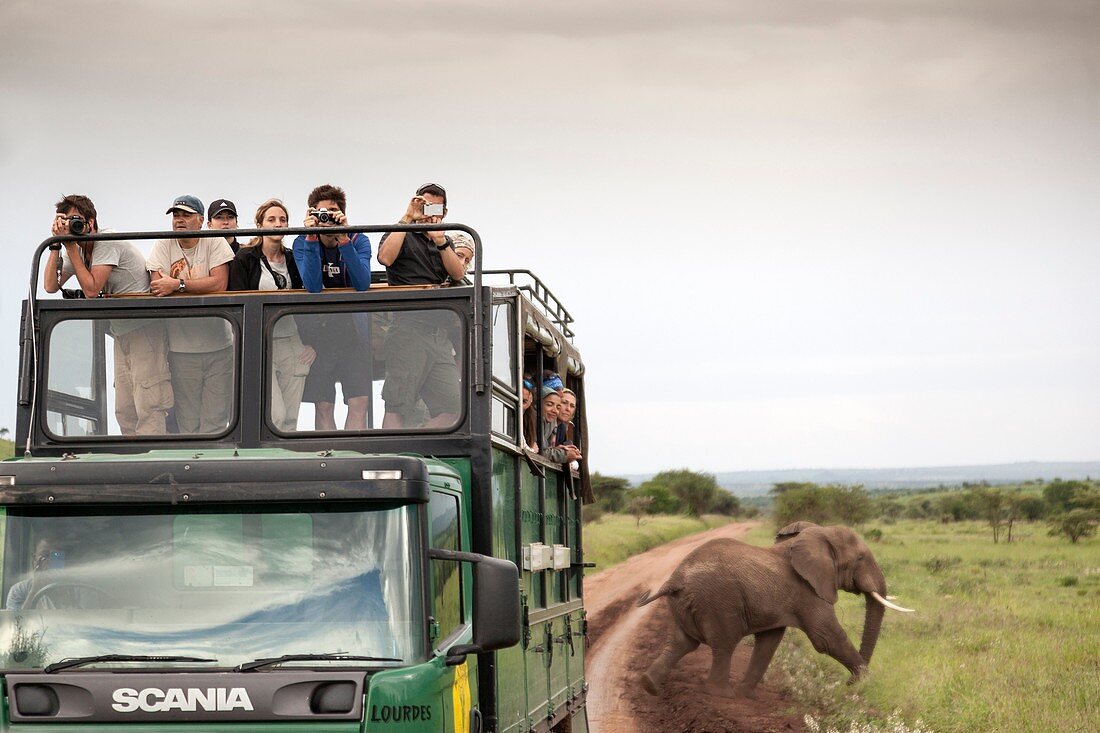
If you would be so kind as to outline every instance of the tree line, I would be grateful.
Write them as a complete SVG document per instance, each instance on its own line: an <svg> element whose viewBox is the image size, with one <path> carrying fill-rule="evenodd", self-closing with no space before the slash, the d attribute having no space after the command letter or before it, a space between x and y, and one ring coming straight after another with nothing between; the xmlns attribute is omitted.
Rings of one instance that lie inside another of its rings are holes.
<svg viewBox="0 0 1100 733"><path fill-rule="evenodd" d="M1046 521L1051 536L1062 536L1074 543L1094 535L1100 527L1100 486L1098 482L1054 479L1037 492L1031 483L1025 487L994 487L985 482L913 496L890 493L871 494L860 485L818 484L806 482L775 483L770 491L770 514L777 528L801 519L823 524L862 525L876 518L888 523L904 518L942 521L985 521L991 529L993 542L1013 542L1013 531L1020 522ZM714 475L683 469L662 472L634 488L626 478L593 474L592 483L597 502L585 508L585 521L591 521L606 512L633 514L639 523L645 515L662 514L757 516L758 507L743 505L739 498L718 485Z"/></svg>
<svg viewBox="0 0 1100 733"><path fill-rule="evenodd" d="M713 474L692 471L688 469L662 471L636 487L632 487L628 479L594 473L591 480L596 503L584 508L584 521L591 521L606 513L632 513L639 523L645 515L666 514L684 514L696 517L706 514L716 514L730 516L756 516L756 508L743 509L739 498L720 486Z"/></svg>

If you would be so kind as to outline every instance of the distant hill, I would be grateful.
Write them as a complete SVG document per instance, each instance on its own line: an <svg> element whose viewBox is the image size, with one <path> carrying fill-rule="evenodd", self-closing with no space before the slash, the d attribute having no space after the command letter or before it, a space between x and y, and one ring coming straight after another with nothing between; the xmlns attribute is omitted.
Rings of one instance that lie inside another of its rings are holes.
<svg viewBox="0 0 1100 733"><path fill-rule="evenodd" d="M994 484L1016 483L1040 479L1047 481L1055 478L1080 479L1100 477L1100 461L1086 462L1027 462L988 465L866 469L801 469L717 472L715 476L720 485L738 496L752 496L766 493L777 482L811 482L821 484L860 484L869 489L902 489L957 485L985 481ZM648 479L654 474L635 474L626 476L635 486Z"/></svg>

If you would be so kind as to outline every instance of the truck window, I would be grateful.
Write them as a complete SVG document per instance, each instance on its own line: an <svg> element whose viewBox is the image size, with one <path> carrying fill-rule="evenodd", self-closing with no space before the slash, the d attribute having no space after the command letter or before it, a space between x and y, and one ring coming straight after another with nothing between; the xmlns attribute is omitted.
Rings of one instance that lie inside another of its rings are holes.
<svg viewBox="0 0 1100 733"><path fill-rule="evenodd" d="M280 654L333 652L398 658L408 663L422 658L427 648L420 572L419 513L414 505L344 504L307 504L171 508L9 507L0 517L3 541L3 608L0 612L0 634L11 642L0 655L6 668L28 669L68 657L118 653L216 657L224 667Z"/></svg>
<svg viewBox="0 0 1100 733"><path fill-rule="evenodd" d="M445 638L463 622L460 563L441 560L431 560L432 589L432 616L439 623L440 639ZM430 546L435 549L460 550L459 523L459 507L457 497L442 492L432 491L429 506L429 523Z"/></svg>
<svg viewBox="0 0 1100 733"><path fill-rule="evenodd" d="M446 308L416 310L297 312L284 314L274 321L268 343L267 409L270 422L275 431L286 433L320 431L358 432L385 429L406 431L452 429L460 423L464 410L464 355L465 332L458 314Z"/></svg>
<svg viewBox="0 0 1100 733"><path fill-rule="evenodd" d="M235 331L227 319L215 316L184 316L171 318L88 318L60 320L48 331L46 352L47 362L45 393L46 428L52 438L75 440L88 437L189 435L210 437L224 434L234 420L234 386L237 382L237 355Z"/></svg>

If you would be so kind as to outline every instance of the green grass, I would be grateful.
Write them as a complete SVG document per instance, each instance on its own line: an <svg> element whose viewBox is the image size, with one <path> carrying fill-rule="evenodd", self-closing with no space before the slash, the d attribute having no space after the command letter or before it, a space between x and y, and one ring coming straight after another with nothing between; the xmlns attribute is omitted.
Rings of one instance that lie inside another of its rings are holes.
<svg viewBox="0 0 1100 733"><path fill-rule="evenodd" d="M13 457L14 455L14 443L10 440L0 440L0 460Z"/></svg>
<svg viewBox="0 0 1100 733"><path fill-rule="evenodd" d="M1088 540L1075 544L1047 536L1045 523L1020 525L1013 544L993 544L988 526L975 522L946 524L908 520L893 525L869 525L883 530L883 540L869 543L899 604L917 610L913 615L888 611L868 677L851 687L846 685L847 672L834 660L814 652L802 632L789 632L768 675L832 724L846 731L848 722L882 718L897 710L905 721L921 720L936 733L983 731L1091 731L1100 717L1100 541ZM857 647L863 619L863 599L843 592L837 608L841 620ZM754 530L749 540L756 544L772 544L771 527Z"/></svg>
<svg viewBox="0 0 1100 733"><path fill-rule="evenodd" d="M584 559L588 562L596 562L593 572L608 568L634 555L684 536L727 524L737 520L726 516L706 515L698 519L680 515L655 515L643 517L640 527L632 515L606 514L599 519L584 525Z"/></svg>

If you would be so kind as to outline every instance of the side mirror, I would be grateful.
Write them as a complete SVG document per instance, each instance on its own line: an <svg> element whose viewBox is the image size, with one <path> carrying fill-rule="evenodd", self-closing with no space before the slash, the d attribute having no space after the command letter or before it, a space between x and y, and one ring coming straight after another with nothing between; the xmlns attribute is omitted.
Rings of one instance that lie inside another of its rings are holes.
<svg viewBox="0 0 1100 733"><path fill-rule="evenodd" d="M512 646L518 643L521 637L519 571L515 564L507 560L471 553L433 549L428 551L431 559L473 563L473 644L457 645L447 650L448 664L459 664L467 654L492 651Z"/></svg>

